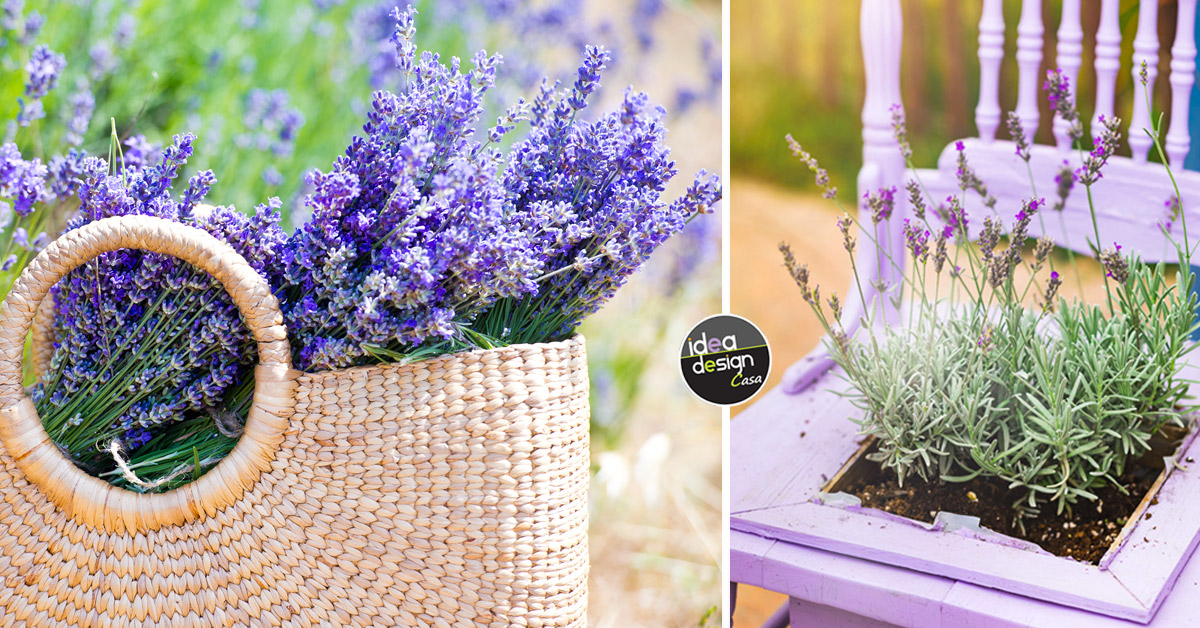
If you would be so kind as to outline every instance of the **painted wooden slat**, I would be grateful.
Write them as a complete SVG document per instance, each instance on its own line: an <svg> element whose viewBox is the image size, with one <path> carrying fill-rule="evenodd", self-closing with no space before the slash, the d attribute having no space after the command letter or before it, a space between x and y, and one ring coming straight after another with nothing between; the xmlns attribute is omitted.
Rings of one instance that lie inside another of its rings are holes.
<svg viewBox="0 0 1200 628"><path fill-rule="evenodd" d="M1163 236L1159 223L1166 219L1165 201L1174 193L1171 181L1162 165L1153 163L1139 165L1126 158L1113 158L1105 168L1103 178L1093 185L1093 200L1096 206L1102 247L1110 247L1116 241L1127 251L1136 251L1146 261L1176 261L1176 253ZM988 183L989 191L999 199L998 206L1006 224L1010 224L1022 200L1032 197L1027 165L1012 153L1011 145L998 143L988 144L972 139L965 139L966 154L981 178ZM1042 229L1060 245L1090 256L1085 236L1092 234L1091 217L1085 190L1078 183L1068 197L1065 209L1060 213L1048 208L1029 225L1031 234L1042 235ZM1049 147L1037 145L1032 147L1031 164L1038 194L1053 205L1055 200L1055 175L1065 158L1072 169L1080 166L1078 152L1063 153ZM955 176L957 151L951 144L940 155L937 169L920 169L918 173L925 187L937 198L959 193ZM1186 199L1192 191L1200 190L1200 172L1174 170L1175 177ZM966 209L971 217L991 214L974 193L966 195ZM1197 207L1187 205L1190 233L1200 222ZM1171 234L1177 239L1182 238L1181 221L1175 220ZM981 220L971 220L974 229Z"/></svg>
<svg viewBox="0 0 1200 628"><path fill-rule="evenodd" d="M1197 50L1194 38L1197 0L1179 0L1176 36L1171 50L1170 83L1172 87L1172 113L1166 139L1166 149L1171 165L1178 169L1182 168L1190 148L1190 135L1188 127L1188 118L1191 90L1195 81L1196 59Z"/></svg>
<svg viewBox="0 0 1200 628"><path fill-rule="evenodd" d="M1072 89L1076 89L1079 70L1082 64L1083 37L1080 0L1063 0L1061 21L1057 34L1057 50L1056 63L1058 68L1069 81ZM1054 132L1056 143L1060 150L1067 151L1071 148L1071 141L1068 135L1068 124L1056 115L1054 123Z"/></svg>
<svg viewBox="0 0 1200 628"><path fill-rule="evenodd" d="M731 517L731 528L795 544L906 568L914 571L977 584L1060 604L1122 618L1145 621L1153 614L1113 575L1088 564L950 533L932 531L918 525L885 518L868 509L854 511L812 503L805 503L760 510Z"/></svg>
<svg viewBox="0 0 1200 628"><path fill-rule="evenodd" d="M1120 68L1121 36L1119 21L1119 8L1120 0L1102 0L1100 23L1096 34L1095 57L1096 86L1095 107L1091 125L1093 136L1099 127L1099 117L1111 118L1114 111L1114 104L1116 77ZM1080 103L1081 99L1077 93L1076 101Z"/></svg>
<svg viewBox="0 0 1200 628"><path fill-rule="evenodd" d="M1132 83L1134 87L1133 111L1130 125L1129 142L1133 159L1137 163L1146 163L1149 150L1152 144L1152 139L1141 130L1151 128L1150 109L1147 102L1147 95L1152 99L1157 73L1159 47L1157 27L1158 2L1142 2L1139 6L1138 26L1133 45ZM1147 91L1143 92L1141 76L1143 63L1145 64Z"/></svg>
<svg viewBox="0 0 1200 628"><path fill-rule="evenodd" d="M762 537L731 530L731 579L747 583L738 567L747 564L742 541L746 537L760 541L749 554L755 559L752 573L758 574L761 586L806 602L825 605L896 625L915 628L1134 628L1142 624L1082 611L964 582L957 582L891 566L784 543L771 544L768 551L761 550ZM1174 628L1193 625L1200 614L1200 560L1192 560L1185 568L1170 595L1148 626L1152 628ZM772 576L770 585L761 582L764 565L768 565ZM826 595L827 588L842 595Z"/></svg>
<svg viewBox="0 0 1200 628"><path fill-rule="evenodd" d="M1043 74L1041 67L1044 29L1042 22L1042 0L1024 0L1017 30L1017 48L1016 57L1019 70L1019 85L1017 105L1015 111L1021 121L1028 141L1032 142L1038 128L1040 119L1038 101L1039 91Z"/></svg>
<svg viewBox="0 0 1200 628"><path fill-rule="evenodd" d="M857 426L849 419L862 415L849 401L829 391L845 388L846 384L835 371L826 374L801 394L791 395L776 387L734 418L730 438L731 514L770 506L809 499L822 483L822 474L831 475L856 450ZM824 445L814 448L809 444L819 439Z"/></svg>
<svg viewBox="0 0 1200 628"><path fill-rule="evenodd" d="M980 90L976 113L976 122L979 138L987 142L994 140L1000 120L1001 112L999 101L999 73L1001 60L1003 59L1004 33L1005 26L1001 0L984 0L979 27Z"/></svg>
<svg viewBox="0 0 1200 628"><path fill-rule="evenodd" d="M780 542L770 548L763 560L764 580L771 589L817 604L845 610L860 616L900 625L925 627L938 625L939 600L951 591L955 581L944 578L864 561L848 562L838 555ZM794 568L799 564L811 572L805 573ZM880 600L889 600L885 605Z"/></svg>

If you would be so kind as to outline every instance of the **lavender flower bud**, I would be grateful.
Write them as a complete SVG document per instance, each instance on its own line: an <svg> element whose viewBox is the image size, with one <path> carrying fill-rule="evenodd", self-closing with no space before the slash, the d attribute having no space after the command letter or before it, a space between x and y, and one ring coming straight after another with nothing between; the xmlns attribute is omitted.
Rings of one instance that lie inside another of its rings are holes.
<svg viewBox="0 0 1200 628"><path fill-rule="evenodd" d="M844 216L837 219L837 223L839 230L843 236L843 248L851 255L854 253L856 242L850 235L850 228L852 221L849 217Z"/></svg>
<svg viewBox="0 0 1200 628"><path fill-rule="evenodd" d="M1083 135L1083 131L1079 116L1075 106L1069 79L1058 69L1048 70L1044 88L1047 92L1050 108L1062 119L1068 123L1068 134L1073 142L1079 141Z"/></svg>
<svg viewBox="0 0 1200 628"><path fill-rule="evenodd" d="M1127 259L1120 254L1121 246L1114 243L1114 248L1110 249L1106 249L1100 253L1099 260L1104 268L1107 276L1113 279L1120 284L1124 284L1128 278L1129 272L1129 267Z"/></svg>
<svg viewBox="0 0 1200 628"><path fill-rule="evenodd" d="M1057 199L1053 209L1060 212L1065 208L1065 204L1078 176L1075 171L1071 169L1068 161L1064 160L1058 169L1054 179L1056 184L1056 191Z"/></svg>
<svg viewBox="0 0 1200 628"><path fill-rule="evenodd" d="M1102 115L1099 119L1103 130L1093 139L1093 150L1083 158L1083 165L1075 171L1079 180L1084 186L1089 186L1097 181L1102 177L1101 170L1111 156L1114 156L1119 145L1120 135L1119 130L1120 120L1117 116L1107 119Z"/></svg>
<svg viewBox="0 0 1200 628"><path fill-rule="evenodd" d="M905 187L909 194L909 199L915 219L923 221L925 219L926 207L923 194L918 183L911 179L906 181Z"/></svg>
<svg viewBox="0 0 1200 628"><path fill-rule="evenodd" d="M1054 309L1054 300L1061 285L1062 281L1059 275L1056 271L1052 271L1042 299L1044 309L1049 311Z"/></svg>
<svg viewBox="0 0 1200 628"><path fill-rule="evenodd" d="M816 185L824 190L823 195L826 198L832 200L836 197L837 189L830 185L830 180L825 169L821 168L816 159L811 156L789 133L785 138L794 155L801 159L815 175Z"/></svg>
<svg viewBox="0 0 1200 628"><path fill-rule="evenodd" d="M903 108L900 104L894 103L890 108L893 131L893 135L900 149L901 154L906 161L911 160L913 153L907 136L906 123Z"/></svg>
<svg viewBox="0 0 1200 628"><path fill-rule="evenodd" d="M33 51L25 67L28 77L23 95L30 100L21 99L21 110L18 116L18 123L22 126L28 126L31 122L45 116L40 101L56 86L60 75L67 65L65 56L54 52L44 45L38 45Z"/></svg>
<svg viewBox="0 0 1200 628"><path fill-rule="evenodd" d="M864 198L866 206L871 212L872 220L874 224L878 224L890 218L893 212L895 204L895 200L896 188L893 186L889 188L881 188L875 191L864 194Z"/></svg>
<svg viewBox="0 0 1200 628"><path fill-rule="evenodd" d="M1007 126L1011 136L1016 146L1015 154L1025 162L1029 162L1031 158L1031 150L1029 140L1025 133L1021 119L1015 112L1010 111L1007 116Z"/></svg>

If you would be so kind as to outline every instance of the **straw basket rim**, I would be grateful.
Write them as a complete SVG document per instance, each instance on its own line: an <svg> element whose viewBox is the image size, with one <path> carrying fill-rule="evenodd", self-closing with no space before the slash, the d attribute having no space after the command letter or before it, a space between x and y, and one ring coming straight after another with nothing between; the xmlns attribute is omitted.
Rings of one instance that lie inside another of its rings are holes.
<svg viewBox="0 0 1200 628"><path fill-rule="evenodd" d="M68 232L50 244L25 269L0 307L0 442L27 479L69 516L94 529L117 534L153 531L165 526L182 524L212 515L238 500L270 468L294 410L297 371L291 368L291 353L279 306L267 283L233 248L201 229L158 217L130 215L101 219ZM214 276L228 291L257 342L259 362L255 369L255 391L244 434L235 447L218 465L196 481L164 493L142 494L112 485L79 469L62 454L45 430L33 404L21 386L25 339L50 288L72 270L102 253L133 247L174 256Z"/></svg>

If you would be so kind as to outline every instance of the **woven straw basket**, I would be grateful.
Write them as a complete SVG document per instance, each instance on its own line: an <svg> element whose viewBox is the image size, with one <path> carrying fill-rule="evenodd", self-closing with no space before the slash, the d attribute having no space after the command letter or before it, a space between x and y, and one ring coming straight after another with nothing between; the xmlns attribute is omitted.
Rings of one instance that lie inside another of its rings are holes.
<svg viewBox="0 0 1200 628"><path fill-rule="evenodd" d="M0 311L0 626L584 626L586 612L588 445L587 373L583 339L463 353L409 365L364 367L313 374L293 371L283 319L267 285L234 250L201 230L156 218L128 216L101 220L65 234L41 253L21 276ZM20 382L24 339L53 283L97 254L122 248L140 248L177 256L216 276L231 295L259 344L254 399L243 437L230 455L198 481L164 494L139 494L116 488L75 468L52 444Z"/></svg>

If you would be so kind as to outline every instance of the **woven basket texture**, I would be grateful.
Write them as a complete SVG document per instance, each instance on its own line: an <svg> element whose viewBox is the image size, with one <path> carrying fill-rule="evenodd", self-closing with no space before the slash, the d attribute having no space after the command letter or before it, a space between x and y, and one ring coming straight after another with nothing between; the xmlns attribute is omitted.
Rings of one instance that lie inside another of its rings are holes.
<svg viewBox="0 0 1200 628"><path fill-rule="evenodd" d="M310 374L294 371L278 307L265 284L234 251L202 231L154 218L128 216L98 221L60 237L29 266L0 310L0 626L584 626L586 621L588 447L587 364L582 336L559 342L467 352L406 365L381 365ZM213 274L229 290L259 344L255 397L245 433L230 456L196 482L167 493L146 496L113 487L76 469L51 443L19 382L25 334L35 318L47 319L40 305L51 285L68 272L101 252L134 246L175 255Z"/></svg>

